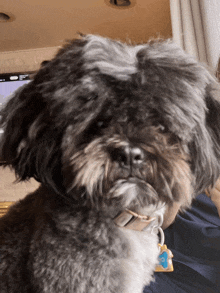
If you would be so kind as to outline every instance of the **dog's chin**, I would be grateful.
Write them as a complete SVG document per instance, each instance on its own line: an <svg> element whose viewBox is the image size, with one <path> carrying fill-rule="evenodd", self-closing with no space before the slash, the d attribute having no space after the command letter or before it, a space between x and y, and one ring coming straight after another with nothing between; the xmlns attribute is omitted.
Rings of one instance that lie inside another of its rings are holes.
<svg viewBox="0 0 220 293"><path fill-rule="evenodd" d="M134 212L141 213L141 211L145 210L146 207L155 206L159 203L159 199L158 194L154 188L148 183L144 181L134 177L130 177L127 179L120 179L115 182L113 186L110 190L108 196L112 199L120 199L120 201L121 205L125 208L132 209Z"/></svg>

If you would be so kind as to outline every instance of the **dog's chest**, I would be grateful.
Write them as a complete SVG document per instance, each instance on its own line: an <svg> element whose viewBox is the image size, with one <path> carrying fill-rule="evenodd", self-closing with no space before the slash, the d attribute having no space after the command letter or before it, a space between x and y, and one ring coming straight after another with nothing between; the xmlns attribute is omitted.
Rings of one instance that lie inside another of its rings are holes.
<svg viewBox="0 0 220 293"><path fill-rule="evenodd" d="M122 261L122 266L125 273L126 278L125 285L126 283L126 288L124 292L129 293L141 293L144 286L148 285L153 279L152 274L158 261L159 250L157 245L158 241L156 233L135 231L122 228L122 232L128 240L129 244L129 248L128 257Z"/></svg>
<svg viewBox="0 0 220 293"><path fill-rule="evenodd" d="M36 234L31 247L33 257L30 261L30 266L32 266L35 282L39 288L39 292L52 293L61 292L74 293L72 292L83 293L110 293L114 292L129 293L141 293L144 286L148 284L152 279L151 275L154 270L158 257L157 240L157 236L148 232L140 232L116 227L112 222L101 220L91 215L87 215L80 218L62 217L56 226L52 225L45 226Z"/></svg>
<svg viewBox="0 0 220 293"><path fill-rule="evenodd" d="M123 292L122 289L124 278L121 263L127 256L127 242L125 238L114 225L112 226L107 222L101 221L89 215L79 219L64 217L57 226L51 225L44 227L36 235L32 242L31 253L34 257L29 261L32 268L36 286L36 292L56 293L64 292L71 293L75 292L80 293L98 293Z"/></svg>

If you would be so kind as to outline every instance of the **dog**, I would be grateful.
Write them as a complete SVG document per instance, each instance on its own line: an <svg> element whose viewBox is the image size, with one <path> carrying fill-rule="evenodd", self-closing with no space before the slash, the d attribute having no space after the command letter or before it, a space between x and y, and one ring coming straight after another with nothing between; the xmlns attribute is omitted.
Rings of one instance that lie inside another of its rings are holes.
<svg viewBox="0 0 220 293"><path fill-rule="evenodd" d="M43 64L32 80L16 91L1 112L1 127L5 130L1 142L1 158L12 168L20 181L34 178L41 183L39 188L12 206L0 220L0 293L7 293L65 293L141 293L144 287L153 281L154 270L158 263L158 232L161 227L164 213L177 202L183 210L189 207L195 196L209 186L213 186L220 174L220 105L216 97L217 83L205 67L198 63L170 40L160 40L150 41L146 44L131 45L94 35L86 35L65 44L53 59Z"/></svg>

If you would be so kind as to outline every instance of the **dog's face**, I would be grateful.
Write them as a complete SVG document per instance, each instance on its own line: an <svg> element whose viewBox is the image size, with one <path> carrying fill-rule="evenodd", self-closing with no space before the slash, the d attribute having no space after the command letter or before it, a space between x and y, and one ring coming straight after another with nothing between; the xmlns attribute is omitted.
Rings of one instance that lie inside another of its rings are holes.
<svg viewBox="0 0 220 293"><path fill-rule="evenodd" d="M90 198L95 205L105 204L122 209L129 206L133 210L163 201L167 203L179 200L184 204L191 202L192 189L191 182L193 177L189 167L189 156L186 147L182 145L179 138L174 134L168 131L164 125L160 123L160 116L147 100L141 95L125 89L121 93L116 87L114 93L106 89L105 98L101 95L95 106L100 108L98 112L88 123L79 123L78 127L74 124L67 127L62 146L63 152L63 165L64 183L70 193L83 187L86 196ZM94 114L95 108L90 114Z"/></svg>
<svg viewBox="0 0 220 293"><path fill-rule="evenodd" d="M18 90L2 112L2 124L5 131L2 141L2 157L15 168L17 175L23 180L33 177L65 196L70 196L82 203L88 202L99 208L109 206L121 208L132 206L134 210L152 204L163 202L170 205L175 201L180 201L184 207L189 205L194 194L214 183L220 174L219 164L217 160L220 154L219 141L219 132L220 120L218 116L219 104L212 96L212 86L214 81L207 71L170 41L150 43L145 45L130 46L96 36L88 36L79 40L75 40L59 51L55 58L43 66L29 84Z"/></svg>

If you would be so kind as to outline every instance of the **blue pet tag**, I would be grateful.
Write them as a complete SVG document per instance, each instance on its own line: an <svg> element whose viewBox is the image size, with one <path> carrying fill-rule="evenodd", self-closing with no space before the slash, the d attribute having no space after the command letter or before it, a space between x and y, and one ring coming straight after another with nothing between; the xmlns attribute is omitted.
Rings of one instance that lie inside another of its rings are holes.
<svg viewBox="0 0 220 293"><path fill-rule="evenodd" d="M158 228L158 229L160 233L161 239L161 243L159 244L158 245L160 253L159 256L159 264L156 266L155 271L156 272L170 272L174 271L172 260L173 256L172 252L168 249L167 250L167 246L164 244L165 238L164 233L161 227Z"/></svg>
<svg viewBox="0 0 220 293"><path fill-rule="evenodd" d="M159 259L159 263L156 267L155 272L172 272L174 270L172 260L173 255L171 251L169 249L168 250L166 245L164 245L158 244L158 245L160 249Z"/></svg>

